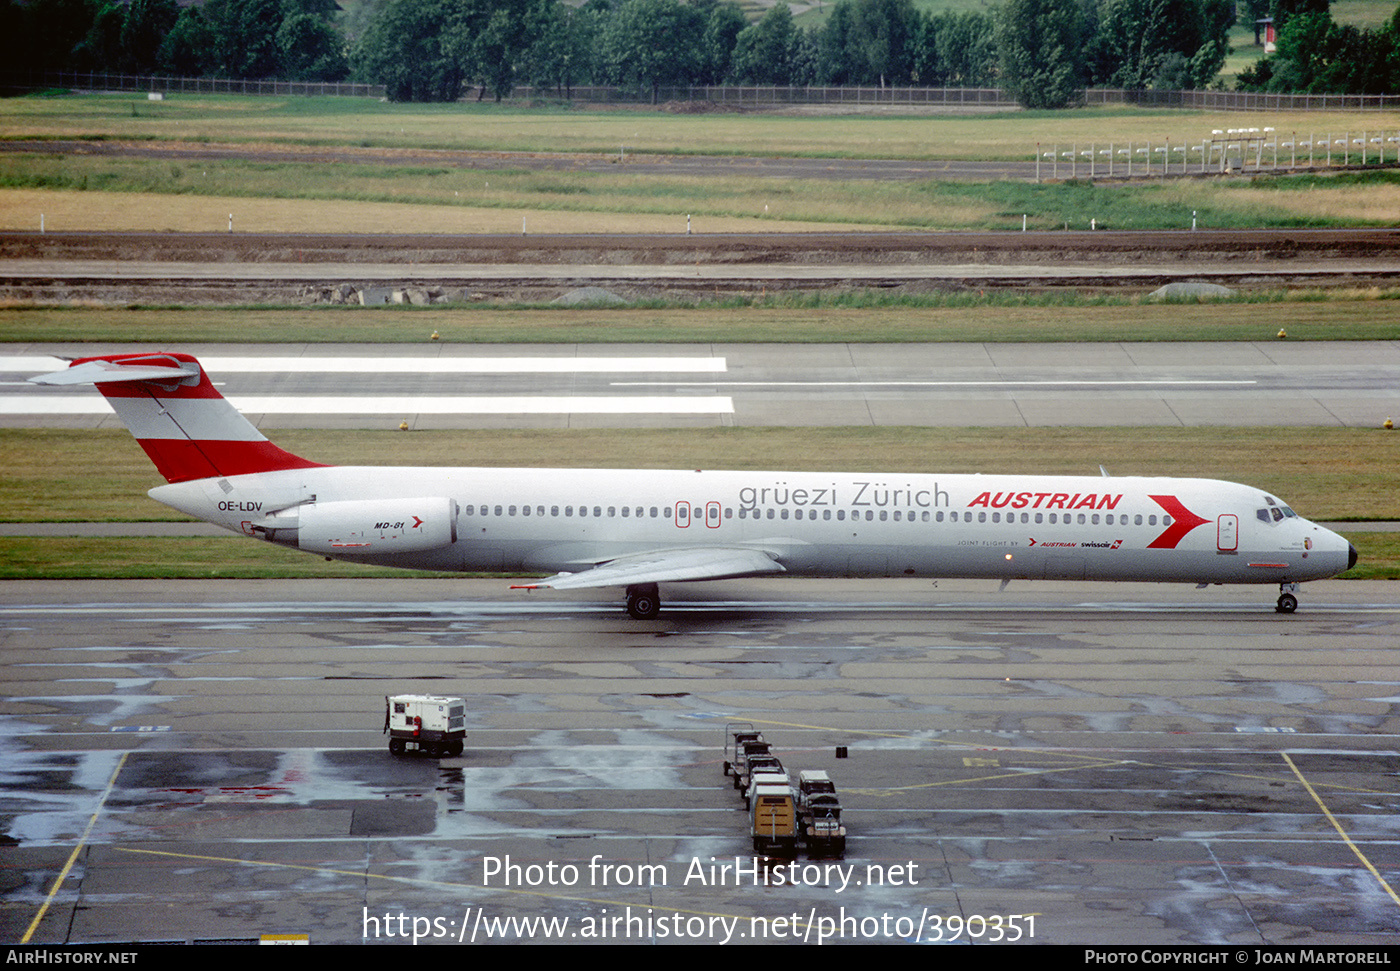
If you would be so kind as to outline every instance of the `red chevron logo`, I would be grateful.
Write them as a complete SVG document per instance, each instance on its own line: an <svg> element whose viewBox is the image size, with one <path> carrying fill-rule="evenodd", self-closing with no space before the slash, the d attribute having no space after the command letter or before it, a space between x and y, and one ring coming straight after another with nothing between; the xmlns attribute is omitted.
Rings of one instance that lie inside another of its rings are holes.
<svg viewBox="0 0 1400 971"><path fill-rule="evenodd" d="M1165 549L1175 549L1180 541L1192 530L1201 525L1209 523L1210 520L1200 517L1185 508L1175 496L1164 496L1152 495L1148 496L1166 511L1172 518L1172 524L1150 543L1146 548Z"/></svg>

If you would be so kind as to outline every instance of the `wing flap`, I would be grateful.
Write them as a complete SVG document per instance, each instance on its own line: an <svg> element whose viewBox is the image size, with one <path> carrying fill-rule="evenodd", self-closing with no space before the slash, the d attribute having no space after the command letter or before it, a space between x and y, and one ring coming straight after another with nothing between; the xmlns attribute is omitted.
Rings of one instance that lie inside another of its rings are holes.
<svg viewBox="0 0 1400 971"><path fill-rule="evenodd" d="M562 573L525 586L561 589L576 589L664 582L713 580L784 572L784 568L763 550L743 547L690 547L651 551L619 557L578 572Z"/></svg>

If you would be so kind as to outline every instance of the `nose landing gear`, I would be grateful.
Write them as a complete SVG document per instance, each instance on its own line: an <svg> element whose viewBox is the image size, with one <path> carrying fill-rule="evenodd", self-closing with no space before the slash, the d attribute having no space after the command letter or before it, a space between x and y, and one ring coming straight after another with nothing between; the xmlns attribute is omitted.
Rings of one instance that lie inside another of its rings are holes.
<svg viewBox="0 0 1400 971"><path fill-rule="evenodd" d="M1285 582L1280 584L1281 592L1276 605L1276 612L1290 614L1296 611L1298 604L1297 593L1298 583Z"/></svg>

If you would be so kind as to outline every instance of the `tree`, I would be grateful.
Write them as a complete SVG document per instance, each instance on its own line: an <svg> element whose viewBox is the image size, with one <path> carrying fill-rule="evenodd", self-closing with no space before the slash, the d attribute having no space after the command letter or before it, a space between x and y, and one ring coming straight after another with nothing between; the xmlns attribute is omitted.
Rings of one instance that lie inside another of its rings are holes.
<svg viewBox="0 0 1400 971"><path fill-rule="evenodd" d="M450 0L389 0L367 27L351 57L357 75L373 83L383 84L390 101L454 101L460 96L466 73L463 66L465 42Z"/></svg>
<svg viewBox="0 0 1400 971"><path fill-rule="evenodd" d="M212 26L199 7L189 7L182 10L175 24L164 38L159 50L158 59L161 70L174 75L197 77L212 73L214 66L213 50L214 46L214 35Z"/></svg>
<svg viewBox="0 0 1400 971"><path fill-rule="evenodd" d="M1092 47L1094 62L1089 76L1092 81L1130 89L1174 87L1194 88L1204 86L1218 71L1229 51L1227 33L1234 16L1232 0L1105 0Z"/></svg>
<svg viewBox="0 0 1400 971"><path fill-rule="evenodd" d="M554 0L479 0L462 4L462 29L471 38L468 50L468 75L481 83L480 100L489 90L498 102L513 89L517 62L523 62L528 51L549 26L549 7Z"/></svg>
<svg viewBox="0 0 1400 971"><path fill-rule="evenodd" d="M1079 9L1075 0L1009 0L1002 9L998 26L997 39L1001 60L1003 87L1025 107L1049 109L1065 107L1078 99L1082 81L1082 40Z"/></svg>
<svg viewBox="0 0 1400 971"><path fill-rule="evenodd" d="M700 46L704 25L692 7L674 0L624 0L604 26L600 38L599 68L605 82L642 90L651 89L653 103L657 102L660 85L690 84L698 72Z"/></svg>
<svg viewBox="0 0 1400 971"><path fill-rule="evenodd" d="M282 75L290 80L330 82L344 79L348 73L349 67L344 47L344 39L338 30L323 18L309 13L293 13L283 20L276 34L276 41L281 55Z"/></svg>
<svg viewBox="0 0 1400 971"><path fill-rule="evenodd" d="M153 73L160 67L160 49L165 39L179 19L180 9L175 0L133 0L127 9L120 33L120 44L122 52L122 70L134 73Z"/></svg>
<svg viewBox="0 0 1400 971"><path fill-rule="evenodd" d="M705 19L701 45L699 71L696 82L706 85L721 85L734 76L733 64L739 35L750 26L742 11L734 2L700 2L693 4Z"/></svg>
<svg viewBox="0 0 1400 971"><path fill-rule="evenodd" d="M975 12L944 12L921 19L915 44L914 83L936 86L982 87L994 84L997 76L997 53L995 43L995 22L990 16Z"/></svg>
<svg viewBox="0 0 1400 971"><path fill-rule="evenodd" d="M791 85L800 43L800 35L793 22L790 9L786 3L779 3L768 11L758 23L746 27L738 36L734 51L732 77L741 84Z"/></svg>
<svg viewBox="0 0 1400 971"><path fill-rule="evenodd" d="M824 82L839 84L891 85L911 83L914 78L919 19L910 0L839 0L821 34L819 45L819 75Z"/></svg>
<svg viewBox="0 0 1400 971"><path fill-rule="evenodd" d="M1349 25L1338 26L1327 11L1295 12L1278 36L1277 50L1239 75L1238 85L1241 89L1304 93L1389 93L1400 90L1400 40L1392 23L1377 30L1362 30Z"/></svg>
<svg viewBox="0 0 1400 971"><path fill-rule="evenodd" d="M282 53L277 43L276 32L282 21L282 11L279 0L208 0L203 9L213 35L213 73L223 77L245 79L260 79L280 76L282 67Z"/></svg>

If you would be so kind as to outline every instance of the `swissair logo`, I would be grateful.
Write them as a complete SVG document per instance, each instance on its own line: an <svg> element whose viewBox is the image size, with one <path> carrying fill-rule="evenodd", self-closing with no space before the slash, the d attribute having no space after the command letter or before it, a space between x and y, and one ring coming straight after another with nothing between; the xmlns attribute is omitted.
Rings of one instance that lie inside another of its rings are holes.
<svg viewBox="0 0 1400 971"><path fill-rule="evenodd" d="M1175 549L1181 540L1193 529L1210 521L1191 512L1174 496L1149 495L1149 497L1167 512L1172 518L1172 524L1150 543L1146 548L1153 549Z"/></svg>

